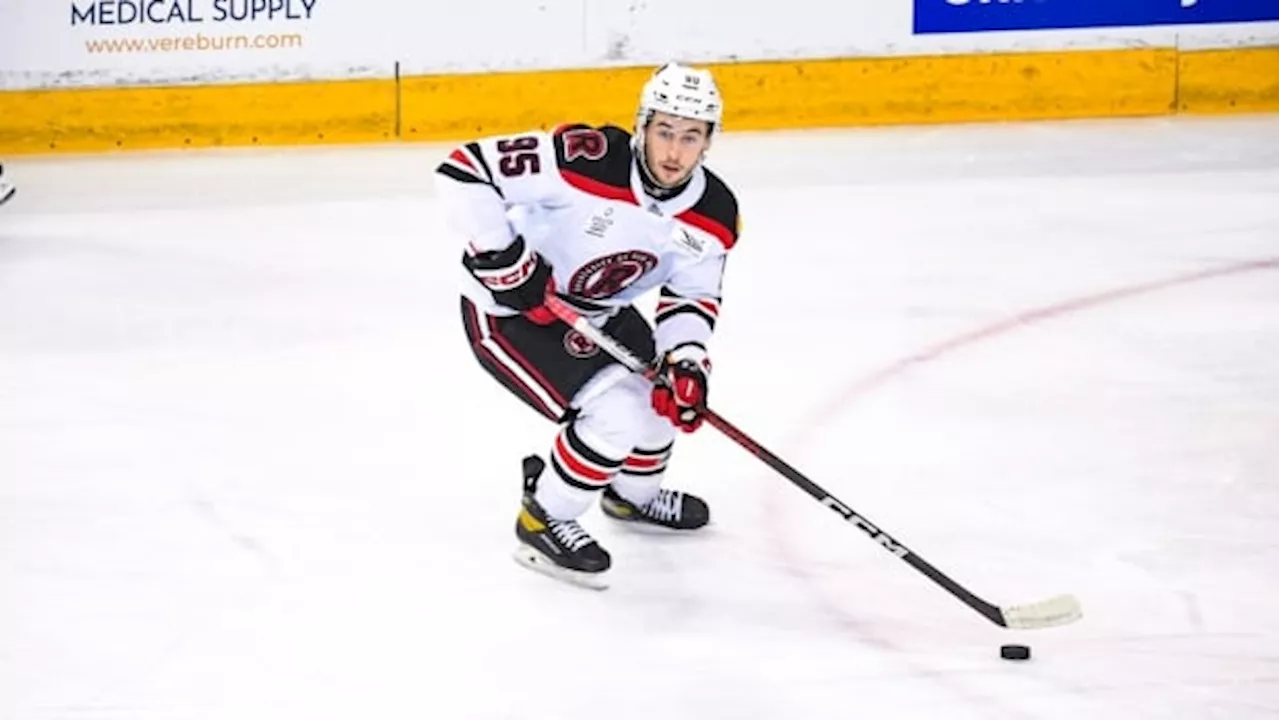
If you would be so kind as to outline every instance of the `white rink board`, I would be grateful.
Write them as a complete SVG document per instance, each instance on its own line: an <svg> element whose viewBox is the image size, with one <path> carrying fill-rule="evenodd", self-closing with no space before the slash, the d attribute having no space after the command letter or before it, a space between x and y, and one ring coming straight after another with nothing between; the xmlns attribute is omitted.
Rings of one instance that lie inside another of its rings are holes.
<svg viewBox="0 0 1280 720"><path fill-rule="evenodd" d="M1276 22L1013 32L912 35L912 0L794 0L789 3L658 0L637 4L629 0L543 0L537 4L513 0L479 0L449 5L446 18L443 4L397 0L0 0L0 89L164 83L177 84L271 80L391 77L398 67L405 74L600 67L657 63L673 58L700 62L1147 46L1222 47L1276 43Z"/></svg>

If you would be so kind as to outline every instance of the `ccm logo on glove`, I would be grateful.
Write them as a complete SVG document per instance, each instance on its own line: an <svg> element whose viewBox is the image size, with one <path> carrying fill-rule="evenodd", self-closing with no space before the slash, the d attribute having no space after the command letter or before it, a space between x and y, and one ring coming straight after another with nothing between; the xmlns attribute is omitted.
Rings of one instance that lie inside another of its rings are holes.
<svg viewBox="0 0 1280 720"><path fill-rule="evenodd" d="M555 321L555 316L545 305L546 295L554 292L555 286L551 268L538 253L527 248L524 238L519 236L510 246L501 250L484 252L464 257L464 264L471 273L491 291L496 302L522 313L527 319L540 325L547 325Z"/></svg>

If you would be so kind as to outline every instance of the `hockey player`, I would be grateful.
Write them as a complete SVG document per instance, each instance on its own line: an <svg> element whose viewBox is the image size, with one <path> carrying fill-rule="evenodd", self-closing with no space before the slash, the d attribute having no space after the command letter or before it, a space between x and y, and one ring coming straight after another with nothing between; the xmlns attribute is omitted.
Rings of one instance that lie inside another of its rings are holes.
<svg viewBox="0 0 1280 720"><path fill-rule="evenodd" d="M725 258L739 236L737 201L726 184L702 164L723 115L720 95L710 71L669 63L658 69L642 88L633 135L618 126L564 125L549 133L537 131L477 140L458 147L436 169L448 227L462 236L464 272L461 305L464 330L481 367L527 404L560 426L545 457L526 457L524 493L516 524L517 560L533 569L583 585L602 589L612 558L576 520L598 499L605 514L615 519L679 530L699 529L709 521L708 505L697 496L662 485L677 431L692 432L703 422L694 408L706 398L711 367L707 346L719 313ZM657 385L624 368L587 338L557 319L543 303L551 291L656 367L668 385ZM658 291L654 326L632 305L641 295Z"/></svg>
<svg viewBox="0 0 1280 720"><path fill-rule="evenodd" d="M4 204L16 194L16 187L10 182L5 177L3 165L0 165L0 205Z"/></svg>

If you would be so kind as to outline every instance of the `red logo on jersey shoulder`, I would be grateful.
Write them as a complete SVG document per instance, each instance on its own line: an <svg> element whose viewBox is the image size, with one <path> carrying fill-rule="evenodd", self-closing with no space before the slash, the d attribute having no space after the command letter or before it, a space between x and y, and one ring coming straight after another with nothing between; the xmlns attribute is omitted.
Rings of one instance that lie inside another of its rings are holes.
<svg viewBox="0 0 1280 720"><path fill-rule="evenodd" d="M565 162L572 162L580 157L592 161L598 160L606 156L608 151L608 143L607 136L602 132L593 128L559 128L556 133L561 135L563 142L563 153Z"/></svg>
<svg viewBox="0 0 1280 720"><path fill-rule="evenodd" d="M600 299L610 297L620 292L658 265L658 259L655 255L637 250L628 250L596 258L581 266L571 277L568 284L568 289L572 294L585 299Z"/></svg>

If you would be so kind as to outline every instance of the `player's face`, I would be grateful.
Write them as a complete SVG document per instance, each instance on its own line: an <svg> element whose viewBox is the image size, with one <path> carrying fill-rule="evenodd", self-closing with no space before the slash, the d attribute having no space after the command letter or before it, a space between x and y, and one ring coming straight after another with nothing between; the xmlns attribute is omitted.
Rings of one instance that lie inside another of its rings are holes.
<svg viewBox="0 0 1280 720"><path fill-rule="evenodd" d="M654 114L644 131L646 162L651 175L660 184L668 187L676 185L686 179L710 144L709 123L659 112Z"/></svg>

